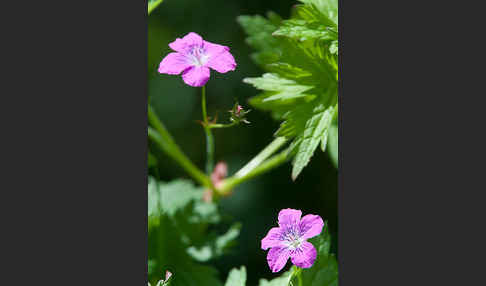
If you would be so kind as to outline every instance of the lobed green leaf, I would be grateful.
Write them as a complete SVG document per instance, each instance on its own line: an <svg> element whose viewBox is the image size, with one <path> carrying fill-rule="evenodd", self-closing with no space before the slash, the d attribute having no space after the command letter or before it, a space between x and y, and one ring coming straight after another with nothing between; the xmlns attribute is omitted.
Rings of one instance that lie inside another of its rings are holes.
<svg viewBox="0 0 486 286"><path fill-rule="evenodd" d="M262 65L276 61L280 56L281 50L278 39L272 37L272 33L277 29L278 22L280 22L280 17L274 13L270 13L271 18L267 19L259 15L251 16L244 15L237 18L238 22L249 36L246 40L246 43L258 51L251 55L252 59L258 64Z"/></svg>
<svg viewBox="0 0 486 286"><path fill-rule="evenodd" d="M266 93L269 95L263 99L263 102L267 101L278 100L285 100L295 98L309 96L305 92L313 88L312 86L300 85L296 81L284 78L279 76L278 74L266 73L262 77L256 78L245 78L244 82L252 85L259 89L268 91L272 91L272 93Z"/></svg>
<svg viewBox="0 0 486 286"><path fill-rule="evenodd" d="M275 21L258 16L244 16L238 20L248 35L247 42L260 53L271 53L272 57L260 58L256 61L268 72L257 78L246 78L243 82L251 84L258 89L263 90L261 94L251 99L250 104L258 109L269 111L274 119L283 121L275 136L283 136L292 139L290 156L293 156L292 179L296 178L308 164L315 151L320 144L322 152L326 150L328 141L330 137L329 129L332 116L337 107L338 57L338 35L337 0L300 0L304 5L298 5L293 9L292 18L284 21L279 20Z"/></svg>
<svg viewBox="0 0 486 286"><path fill-rule="evenodd" d="M304 20L292 19L283 22L282 26L272 34L275 36L283 36L298 40L298 41L315 40L332 41L337 39L337 33L332 29L316 22L312 23L308 22Z"/></svg>
<svg viewBox="0 0 486 286"><path fill-rule="evenodd" d="M230 272L226 282L224 286L245 286L246 284L246 268L242 265L240 269L233 268Z"/></svg>
<svg viewBox="0 0 486 286"><path fill-rule="evenodd" d="M269 281L269 280L264 279L260 279L259 284L259 286L288 286L291 279L291 271L288 271L284 273L279 277L275 278ZM297 285L299 284L295 284L293 285Z"/></svg>
<svg viewBox="0 0 486 286"><path fill-rule="evenodd" d="M300 137L300 143L293 162L292 178L294 181L309 162L315 151L322 139L327 140L327 131L331 123L334 111L333 107L327 108L322 104L314 108L313 115L306 123L304 133Z"/></svg>

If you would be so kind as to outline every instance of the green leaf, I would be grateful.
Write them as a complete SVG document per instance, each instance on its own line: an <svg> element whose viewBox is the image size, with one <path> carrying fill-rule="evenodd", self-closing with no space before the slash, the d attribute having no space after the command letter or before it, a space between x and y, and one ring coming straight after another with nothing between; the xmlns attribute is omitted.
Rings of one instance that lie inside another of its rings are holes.
<svg viewBox="0 0 486 286"><path fill-rule="evenodd" d="M247 42L260 53L270 53L274 56L256 61L268 72L257 78L248 78L243 81L250 84L263 92L257 96L250 99L249 103L257 109L269 111L275 120L283 121L274 136L284 136L291 140L289 157L293 157L292 178L295 180L309 162L318 146L324 151L329 148L328 143L330 136L329 126L338 98L338 37L337 0L300 0L304 5L296 5L292 12L292 19L275 21L258 16L243 18L239 21L248 35Z"/></svg>
<svg viewBox="0 0 486 286"><path fill-rule="evenodd" d="M334 30L330 29L324 25L314 22L315 23L310 23L304 20L292 19L293 20L284 21L282 26L272 34L275 36L283 36L298 40L299 41L305 41L311 39L327 41L332 41L337 39L337 34Z"/></svg>
<svg viewBox="0 0 486 286"><path fill-rule="evenodd" d="M338 41L336 40L332 42L329 48L330 52L333 54L338 54Z"/></svg>
<svg viewBox="0 0 486 286"><path fill-rule="evenodd" d="M222 284L218 278L218 273L216 269L212 267L196 263L186 252L186 246L185 237L176 224L168 215L161 215L158 226L149 230L149 259L154 261L153 272L149 272L149 281L156 281L160 279L161 274L167 270L172 271L171 286L190 286L194 285L213 286L221 286Z"/></svg>
<svg viewBox="0 0 486 286"><path fill-rule="evenodd" d="M162 0L148 0L148 14L150 15L151 12L159 5L164 1Z"/></svg>
<svg viewBox="0 0 486 286"><path fill-rule="evenodd" d="M291 271L288 271L284 273L279 277L275 278L269 281L269 280L264 279L260 279L259 284L259 286L288 286L291 278ZM297 285L299 284L295 284L293 285Z"/></svg>
<svg viewBox="0 0 486 286"><path fill-rule="evenodd" d="M329 129L329 144L328 152L331 160L333 164L337 169L339 165L338 160L338 137L339 137L337 124L332 124Z"/></svg>
<svg viewBox="0 0 486 286"><path fill-rule="evenodd" d="M198 199L202 196L202 188L195 188L191 182L186 180L176 180L169 183L158 183L155 178L149 177L148 184L148 194L149 198L148 202L148 216L160 216L164 212L173 217L177 211L181 210L185 207L192 201Z"/></svg>
<svg viewBox="0 0 486 286"><path fill-rule="evenodd" d="M277 39L271 35L277 28L277 26L280 21L280 17L274 13L269 13L270 21L259 15L253 16L242 15L237 18L238 22L249 36L246 40L246 43L258 51L251 55L252 59L258 64L262 65L276 61L280 56L280 50L281 50L278 39Z"/></svg>
<svg viewBox="0 0 486 286"><path fill-rule="evenodd" d="M297 153L293 161L292 178L294 181L303 169L309 162L311 158L322 139L327 139L327 130L331 123L334 111L332 107L328 108L321 104L313 109L313 115L306 123L304 132L301 137L301 142L298 148Z"/></svg>
<svg viewBox="0 0 486 286"><path fill-rule="evenodd" d="M204 260L208 260L221 255L231 247L239 233L240 225L235 223L226 233L221 234L215 231L210 231L210 225L221 222L221 218L216 204L204 202L202 198L204 188L194 186L192 182L187 180L176 180L168 183L160 182L149 176L148 183L149 246L149 280L152 282L160 280L160 274L168 270L173 273L171 286L190 286L194 285L211 286L222 286L217 270L212 267L201 264L191 255L190 249L200 249L208 245L210 252Z"/></svg>
<svg viewBox="0 0 486 286"><path fill-rule="evenodd" d="M246 268L242 265L240 269L235 268L230 271L229 275L225 284L225 286L245 286L246 282Z"/></svg>
<svg viewBox="0 0 486 286"><path fill-rule="evenodd" d="M241 226L240 222L232 225L228 231L224 234L219 236L209 237L207 243L199 247L193 246L187 249L188 254L196 260L201 262L205 262L211 259L221 256L227 252L227 250L235 244L235 240L238 236L240 232Z"/></svg>
<svg viewBox="0 0 486 286"><path fill-rule="evenodd" d="M266 73L262 77L256 78L246 78L242 81L251 84L257 88L262 90L271 91L271 93L267 93L268 96L263 99L263 102L267 101L278 100L286 100L294 98L309 96L305 92L312 88L312 86L299 85L298 83L293 80L283 78L276 74Z"/></svg>
<svg viewBox="0 0 486 286"><path fill-rule="evenodd" d="M266 68L271 72L276 73L280 76L282 76L286 78L295 79L303 78L312 76L312 74L308 71L298 67L290 65L290 64L282 62L277 62L279 63L275 63L267 65Z"/></svg>
<svg viewBox="0 0 486 286"><path fill-rule="evenodd" d="M322 15L331 21L331 23L335 25L336 27L338 24L338 0L299 0L299 1L317 8Z"/></svg>

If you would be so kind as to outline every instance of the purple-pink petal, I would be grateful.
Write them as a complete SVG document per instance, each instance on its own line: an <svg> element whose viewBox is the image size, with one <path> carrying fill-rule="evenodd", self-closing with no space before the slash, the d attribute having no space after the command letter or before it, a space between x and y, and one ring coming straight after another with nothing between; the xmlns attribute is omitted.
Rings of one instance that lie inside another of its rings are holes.
<svg viewBox="0 0 486 286"><path fill-rule="evenodd" d="M217 44L206 41L203 41L203 45L206 52L210 55L215 57L225 52L227 52L230 50L229 47L222 45Z"/></svg>
<svg viewBox="0 0 486 286"><path fill-rule="evenodd" d="M209 57L208 62L205 64L209 67L221 73L226 73L226 72L235 70L236 66L235 59L229 51L229 47L204 41L204 46Z"/></svg>
<svg viewBox="0 0 486 286"><path fill-rule="evenodd" d="M169 53L162 61L160 64L158 69L159 73L161 73L175 75L179 74L191 66L187 58L183 55L179 53Z"/></svg>
<svg viewBox="0 0 486 286"><path fill-rule="evenodd" d="M209 68L202 66L194 66L185 70L182 75L184 82L189 85L195 87L200 87L206 84L210 77L210 72Z"/></svg>
<svg viewBox="0 0 486 286"><path fill-rule="evenodd" d="M279 272L285 265L290 255L290 251L286 248L274 247L269 250L269 251L267 255L267 261L270 268L272 272Z"/></svg>
<svg viewBox="0 0 486 286"><path fill-rule="evenodd" d="M306 239L308 239L320 234L324 225L324 223L321 217L317 215L307 214L309 215L304 216L300 222L300 230L301 238Z"/></svg>
<svg viewBox="0 0 486 286"><path fill-rule="evenodd" d="M302 213L300 210L291 209L287 208L289 209L282 209L279 213L278 218L278 222L281 227L294 226L298 226L299 224Z"/></svg>
<svg viewBox="0 0 486 286"><path fill-rule="evenodd" d="M234 58L231 54L230 52L226 51L216 56L212 57L211 56L206 64L206 65L220 73L225 73L229 71L234 71L236 67L236 63Z"/></svg>
<svg viewBox="0 0 486 286"><path fill-rule="evenodd" d="M173 42L169 44L169 47L175 51L182 53L186 53L193 45L202 46L203 42L203 40L201 36L196 33L192 32L190 32L185 36L181 39L182 38L178 38Z"/></svg>
<svg viewBox="0 0 486 286"><path fill-rule="evenodd" d="M267 250L268 248L275 247L279 247L284 246L282 242L281 235L282 237L282 231L279 227L275 227L271 229L270 230L266 236L261 240L261 247L263 250Z"/></svg>
<svg viewBox="0 0 486 286"><path fill-rule="evenodd" d="M316 258L317 254L317 252L314 246L310 243L306 241L304 241L299 248L298 248L290 252L292 263L297 266L303 268L308 268L312 266Z"/></svg>

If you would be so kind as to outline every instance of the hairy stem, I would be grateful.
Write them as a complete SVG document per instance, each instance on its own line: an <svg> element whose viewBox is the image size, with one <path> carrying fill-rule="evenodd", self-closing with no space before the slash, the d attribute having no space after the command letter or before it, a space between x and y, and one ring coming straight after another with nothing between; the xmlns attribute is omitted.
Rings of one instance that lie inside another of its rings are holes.
<svg viewBox="0 0 486 286"><path fill-rule="evenodd" d="M179 164L183 168L188 172L191 177L192 177L202 185L213 189L214 188L208 176L207 176L194 165L181 150L160 120L158 118L153 110L149 104L148 109L148 122L153 127L148 127L148 134L149 138L156 142L165 153Z"/></svg>
<svg viewBox="0 0 486 286"><path fill-rule="evenodd" d="M206 89L205 85L203 86L202 87L202 113L204 125L204 129L206 136L206 152L207 156L206 167L206 172L209 176L212 173L214 164L214 138L210 128L207 116L206 107Z"/></svg>
<svg viewBox="0 0 486 286"><path fill-rule="evenodd" d="M282 151L278 154L265 161L254 168L250 171L242 175L235 175L226 179L221 183L221 187L217 188L216 190L219 194L224 195L230 193L233 188L240 184L249 180L250 179L260 175L269 171L279 166L284 163L288 160L288 153L289 149L285 149L287 150Z"/></svg>
<svg viewBox="0 0 486 286"><path fill-rule="evenodd" d="M297 278L298 277L299 286L303 286L302 276L301 275L302 271L299 271L298 274Z"/></svg>
<svg viewBox="0 0 486 286"><path fill-rule="evenodd" d="M211 124L210 123L209 128L213 129L214 128L228 128L234 126L238 124L237 122L233 122L229 124Z"/></svg>
<svg viewBox="0 0 486 286"><path fill-rule="evenodd" d="M241 169L234 175L237 177L241 177L247 174L255 168L270 156L274 154L279 148L287 142L287 139L284 137L278 137L275 139L256 156Z"/></svg>

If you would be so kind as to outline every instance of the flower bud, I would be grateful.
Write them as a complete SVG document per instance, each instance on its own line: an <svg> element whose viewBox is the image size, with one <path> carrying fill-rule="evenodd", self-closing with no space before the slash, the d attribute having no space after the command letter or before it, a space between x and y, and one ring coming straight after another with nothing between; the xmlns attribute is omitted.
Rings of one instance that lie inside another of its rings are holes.
<svg viewBox="0 0 486 286"><path fill-rule="evenodd" d="M231 113L231 118L229 119L233 122L237 122L238 123L243 122L248 124L250 123L246 118L246 114L247 114L252 110L249 110L245 111L243 107L236 102L232 110L228 111Z"/></svg>

